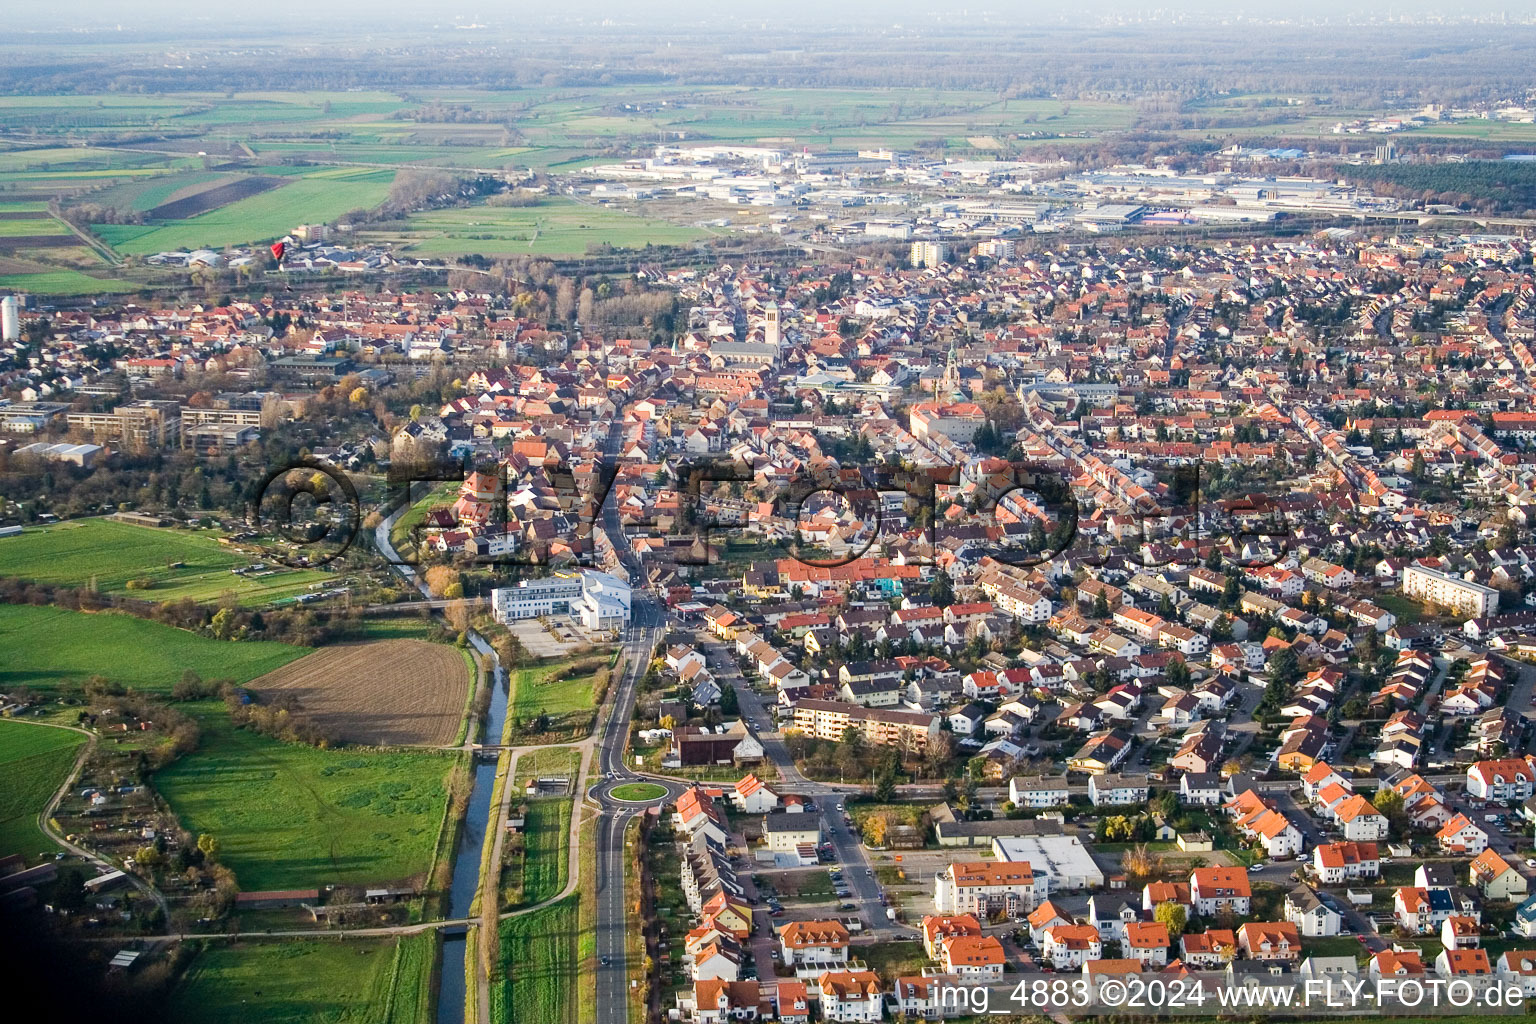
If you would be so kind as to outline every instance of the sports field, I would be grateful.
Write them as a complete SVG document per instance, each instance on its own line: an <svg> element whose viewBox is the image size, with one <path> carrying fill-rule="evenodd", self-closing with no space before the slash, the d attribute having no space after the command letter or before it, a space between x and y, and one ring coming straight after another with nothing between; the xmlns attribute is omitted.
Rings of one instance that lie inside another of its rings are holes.
<svg viewBox="0 0 1536 1024"><path fill-rule="evenodd" d="M252 1019L252 1005L261 1005L260 1020L279 1024L417 1024L431 1019L430 975L436 956L437 936L431 932L397 939L365 939L342 941L331 939L290 939L266 942L208 943L199 951L170 996L166 1019L198 1024L245 1024Z"/></svg>
<svg viewBox="0 0 1536 1024"><path fill-rule="evenodd" d="M0 720L0 776L6 783L0 790L0 856L20 853L31 862L41 852L52 848L53 844L38 827L38 816L52 795L64 781L86 737L79 733L55 727Z"/></svg>
<svg viewBox="0 0 1536 1024"><path fill-rule="evenodd" d="M200 602L215 601L230 593L245 605L261 605L308 591L313 583L335 583L336 575L320 570L296 570L268 562L259 572L236 575L231 569L248 569L254 559L238 548L221 544L214 533L136 525L108 519L81 519L25 530L19 535L0 539L0 576L71 586L93 586L103 593L122 593L157 601L189 599ZM144 581L150 586L129 589L129 580Z"/></svg>
<svg viewBox="0 0 1536 1024"><path fill-rule="evenodd" d="M309 888L332 884L380 884L420 879L428 872L447 794L446 781L457 755L428 752L379 752L357 749L327 750L278 741L232 726L222 705L198 705L202 736L199 749L158 773L153 781L185 827L196 833L213 832L222 842L221 860L235 871L242 890Z"/></svg>

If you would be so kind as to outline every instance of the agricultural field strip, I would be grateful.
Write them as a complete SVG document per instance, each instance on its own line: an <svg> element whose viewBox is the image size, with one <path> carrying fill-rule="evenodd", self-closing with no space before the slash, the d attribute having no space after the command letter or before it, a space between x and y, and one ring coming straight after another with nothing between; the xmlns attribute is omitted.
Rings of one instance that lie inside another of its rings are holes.
<svg viewBox="0 0 1536 1024"><path fill-rule="evenodd" d="M251 1019L250 1003L260 1001L266 1019L333 1024L413 1024L428 1019L421 1014L430 1003L430 980L437 946L433 935L429 933L394 939L287 939L281 942L247 941L237 944L206 944L171 993L168 1018L198 1024L243 1024Z"/></svg>
<svg viewBox="0 0 1536 1024"><path fill-rule="evenodd" d="M280 185L183 218L144 225L93 225L93 230L114 249L130 255L206 246L215 248L259 242L285 235L300 223L331 221L351 210L376 206L385 199L396 171L385 168L307 168L306 173L292 174Z"/></svg>
<svg viewBox="0 0 1536 1024"><path fill-rule="evenodd" d="M322 729L347 741L368 745L448 745L459 735L471 681L469 667L458 648L420 640L402 639L325 647L251 682L250 688L265 697L283 692L294 696Z"/></svg>
<svg viewBox="0 0 1536 1024"><path fill-rule="evenodd" d="M501 955L492 989L491 1024L577 1024L577 987L579 979L578 898L576 894L529 914L508 918L502 922Z"/></svg>
<svg viewBox="0 0 1536 1024"><path fill-rule="evenodd" d="M523 904L538 904L559 895L567 885L568 867L569 833L572 821L573 801L567 798L536 798L530 802L524 831L525 845L523 876Z"/></svg>

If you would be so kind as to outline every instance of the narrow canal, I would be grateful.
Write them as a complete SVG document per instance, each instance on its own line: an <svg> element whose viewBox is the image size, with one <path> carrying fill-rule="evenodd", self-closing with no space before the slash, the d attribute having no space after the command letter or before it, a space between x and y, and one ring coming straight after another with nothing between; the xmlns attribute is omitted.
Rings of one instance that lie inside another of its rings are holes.
<svg viewBox="0 0 1536 1024"><path fill-rule="evenodd" d="M464 823L459 836L452 873L448 917L455 920L468 917L478 888L483 844L486 840L496 768L495 760L477 761L473 766L473 785ZM436 1017L437 1024L463 1024L465 1017L466 982L465 973L466 937L462 934L445 936L441 946L440 981ZM499 743L507 711L508 693L505 672L497 666L491 700L482 735L483 742Z"/></svg>

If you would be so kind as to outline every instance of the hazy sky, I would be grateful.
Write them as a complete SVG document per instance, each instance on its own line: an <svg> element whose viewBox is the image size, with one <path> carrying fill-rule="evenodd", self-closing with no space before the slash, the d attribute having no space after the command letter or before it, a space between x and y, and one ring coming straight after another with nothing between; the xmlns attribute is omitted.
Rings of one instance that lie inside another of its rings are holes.
<svg viewBox="0 0 1536 1024"><path fill-rule="evenodd" d="M498 28L514 28L520 22L578 17L657 25L705 22L722 18L732 22L756 16L746 8L720 4L717 0L565 0L558 4L472 0L421 3L396 0L267 0L251 5L209 4L202 0L14 0L6 6L8 27L25 31L73 31L111 27L173 29L179 25L204 30L211 25L289 31L318 23L348 23L377 32L381 19L392 25L479 23ZM1245 15L1269 19L1351 18L1437 15L1476 16L1504 13L1521 20L1536 16L1536 0L1207 0L1168 0L1140 3L1129 0L1075 0L1070 4L1032 0L993 0L983 3L951 0L778 0L762 9L772 24L807 27L829 20L869 19L873 25L887 25L905 20L931 23L937 18L1059 24L1066 18L1158 15L1161 21L1178 15L1223 20Z"/></svg>

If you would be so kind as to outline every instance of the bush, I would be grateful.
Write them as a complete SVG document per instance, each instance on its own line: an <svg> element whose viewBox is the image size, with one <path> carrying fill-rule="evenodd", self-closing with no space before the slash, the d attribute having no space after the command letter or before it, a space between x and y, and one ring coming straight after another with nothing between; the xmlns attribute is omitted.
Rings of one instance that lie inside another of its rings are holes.
<svg viewBox="0 0 1536 1024"><path fill-rule="evenodd" d="M301 743L323 749L337 745L337 738L323 729L305 713L301 704L291 694L283 693L277 695L271 704L263 705L241 703L239 695L232 688L224 697L233 722L239 728L246 728L282 742Z"/></svg>

